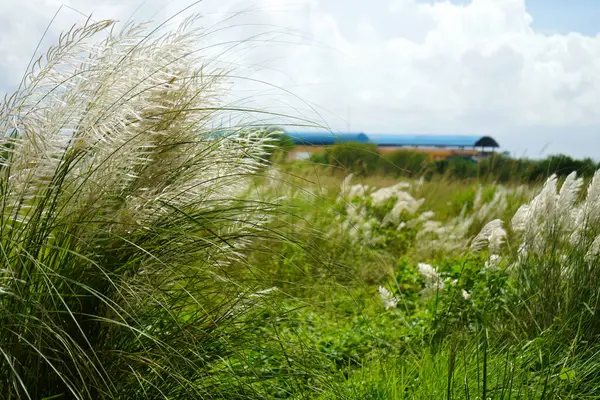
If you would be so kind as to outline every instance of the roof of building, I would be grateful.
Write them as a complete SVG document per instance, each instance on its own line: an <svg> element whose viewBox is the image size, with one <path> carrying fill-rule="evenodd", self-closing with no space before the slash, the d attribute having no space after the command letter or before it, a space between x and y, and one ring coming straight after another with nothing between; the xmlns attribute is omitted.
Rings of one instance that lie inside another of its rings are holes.
<svg viewBox="0 0 600 400"><path fill-rule="evenodd" d="M380 146L403 146L444 147L499 147L498 141L488 136L450 135L436 135L426 134L422 135L416 134L369 134L369 141Z"/></svg>
<svg viewBox="0 0 600 400"><path fill-rule="evenodd" d="M368 136L361 132L353 133L322 132L321 132L285 132L292 140L294 144L303 145L332 145L337 143L350 142L358 142L365 143L369 141Z"/></svg>

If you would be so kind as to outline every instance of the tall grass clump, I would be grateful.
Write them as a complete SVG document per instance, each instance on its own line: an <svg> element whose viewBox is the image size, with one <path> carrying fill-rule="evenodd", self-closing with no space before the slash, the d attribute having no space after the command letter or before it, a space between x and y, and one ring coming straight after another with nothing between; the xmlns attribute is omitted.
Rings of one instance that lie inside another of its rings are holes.
<svg viewBox="0 0 600 400"><path fill-rule="evenodd" d="M233 108L220 100L227 82L225 72L199 50L206 39L205 32L195 27L197 18L189 18L171 33L161 34L144 24L129 24L118 30L113 21L89 22L68 32L35 64L14 94L5 98L1 106L0 229L0 398L263 398L270 379L281 373L290 381L293 372L282 367L276 373L260 367L249 355L253 345L261 346L252 326L269 294L263 288L236 282L228 273L228 265L244 264L244 246L257 235L266 235L262 228L270 212L270 206L242 199L252 175L263 167L268 138L237 127L224 127L218 123Z"/></svg>
<svg viewBox="0 0 600 400"><path fill-rule="evenodd" d="M556 326L567 327L572 335L579 330L578 334L589 339L596 338L600 333L600 326L595 315L600 311L600 299L597 283L600 276L600 170L585 184L584 179L577 177L576 173L570 174L561 185L556 176L551 176L537 195L530 203L522 206L512 219L512 228L518 236L517 257L514 267L519 279L526 316L538 330Z"/></svg>

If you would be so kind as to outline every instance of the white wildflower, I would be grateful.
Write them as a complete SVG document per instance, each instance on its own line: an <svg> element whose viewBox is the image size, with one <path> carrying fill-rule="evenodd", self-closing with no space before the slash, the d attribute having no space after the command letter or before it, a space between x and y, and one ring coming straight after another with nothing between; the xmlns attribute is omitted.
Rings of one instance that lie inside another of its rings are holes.
<svg viewBox="0 0 600 400"><path fill-rule="evenodd" d="M392 294L388 289L382 286L379 286L379 295L383 302L384 302L385 308L387 310L391 308L396 308L399 300L395 297Z"/></svg>
<svg viewBox="0 0 600 400"><path fill-rule="evenodd" d="M283 180L283 176L281 172L276 168L271 168L265 173L266 181L266 187L270 189L274 189L279 188L282 184Z"/></svg>
<svg viewBox="0 0 600 400"><path fill-rule="evenodd" d="M561 188L557 192L557 179L556 175L551 176L546 182L540 191L529 204L521 206L512 219L513 231L522 233L522 245L535 254L542 254L547 247L558 241L559 244L567 244L576 245L585 236L584 232L589 215L587 210L594 209L596 200L589 201L589 194L596 191L600 192L600 178L596 174L588 190L588 196L581 205L577 204L583 181L574 171L565 180Z"/></svg>
<svg viewBox="0 0 600 400"><path fill-rule="evenodd" d="M591 182L588 187L586 199L584 203L585 215L585 220L589 220L593 223L600 221L600 169L594 175Z"/></svg>
<svg viewBox="0 0 600 400"><path fill-rule="evenodd" d="M471 294L467 291L464 288L462 291L462 296L465 300L469 300L471 298Z"/></svg>

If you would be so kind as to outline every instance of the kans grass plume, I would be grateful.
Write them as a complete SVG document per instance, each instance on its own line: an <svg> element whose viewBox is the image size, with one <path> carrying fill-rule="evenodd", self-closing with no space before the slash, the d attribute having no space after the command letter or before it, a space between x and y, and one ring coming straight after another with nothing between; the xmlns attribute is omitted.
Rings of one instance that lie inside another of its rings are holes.
<svg viewBox="0 0 600 400"><path fill-rule="evenodd" d="M119 30L112 21L90 22L61 36L60 41L36 62L17 92L5 98L0 109L1 152L0 179L1 202L0 241L0 398L151 398L262 397L252 390L253 374L236 375L234 370L245 363L235 344L246 341L244 328L228 329L240 313L232 313L236 296L226 296L227 266L241 259L240 249L259 230L269 210L239 199L246 189L249 177L263 166L266 140L235 126L226 128L218 124L232 109L221 102L227 75L198 50L207 37L196 25L196 18L189 18L174 31L160 35L144 24L130 24Z"/></svg>

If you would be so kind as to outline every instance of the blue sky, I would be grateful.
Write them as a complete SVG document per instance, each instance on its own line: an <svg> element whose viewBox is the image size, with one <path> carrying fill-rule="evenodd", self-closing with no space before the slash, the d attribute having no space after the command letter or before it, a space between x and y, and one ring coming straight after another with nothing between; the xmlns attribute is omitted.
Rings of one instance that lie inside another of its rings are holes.
<svg viewBox="0 0 600 400"><path fill-rule="evenodd" d="M526 8L533 18L533 27L540 32L555 33L561 33L578 32L587 35L595 35L600 32L600 0L525 0ZM470 3L471 0L451 0L453 3L463 5ZM444 0L422 0L422 2L431 3Z"/></svg>
<svg viewBox="0 0 600 400"><path fill-rule="evenodd" d="M538 30L545 32L552 32L565 33L576 31L588 35L597 35L600 31L600 1L596 0L526 0L525 2L528 9L533 18L533 27Z"/></svg>

